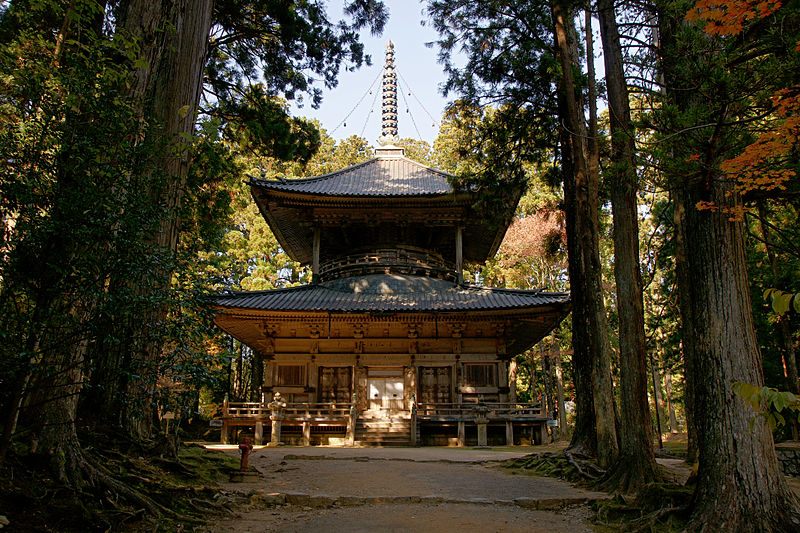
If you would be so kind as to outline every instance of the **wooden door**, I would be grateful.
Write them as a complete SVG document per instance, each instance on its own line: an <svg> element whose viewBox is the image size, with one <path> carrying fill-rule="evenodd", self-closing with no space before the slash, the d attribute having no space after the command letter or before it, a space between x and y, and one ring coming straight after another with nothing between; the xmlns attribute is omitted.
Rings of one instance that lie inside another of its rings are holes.
<svg viewBox="0 0 800 533"><path fill-rule="evenodd" d="M419 403L452 403L451 388L451 367L419 367Z"/></svg>
<svg viewBox="0 0 800 533"><path fill-rule="evenodd" d="M374 410L399 411L404 409L404 383L402 378L390 377L382 377L378 378L370 378L369 385L370 409Z"/></svg>
<svg viewBox="0 0 800 533"><path fill-rule="evenodd" d="M352 389L352 367L319 367L319 374L318 401L324 403L347 403L351 401Z"/></svg>

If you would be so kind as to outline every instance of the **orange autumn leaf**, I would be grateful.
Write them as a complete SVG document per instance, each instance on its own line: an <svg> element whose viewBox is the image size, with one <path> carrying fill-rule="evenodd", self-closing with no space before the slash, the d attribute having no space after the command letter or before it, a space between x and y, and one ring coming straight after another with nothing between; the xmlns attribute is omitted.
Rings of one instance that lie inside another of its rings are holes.
<svg viewBox="0 0 800 533"><path fill-rule="evenodd" d="M686 20L705 22L704 31L710 35L734 35L740 33L746 23L766 17L779 10L783 2L776 0L699 0L686 16Z"/></svg>
<svg viewBox="0 0 800 533"><path fill-rule="evenodd" d="M765 191L784 190L787 182L796 176L796 171L785 166L790 156L800 143L800 85L791 88L779 90L773 95L772 100L776 120L774 125L770 130L763 133L737 156L722 163L721 168L725 173L733 176L736 181L736 193L745 194L757 190Z"/></svg>

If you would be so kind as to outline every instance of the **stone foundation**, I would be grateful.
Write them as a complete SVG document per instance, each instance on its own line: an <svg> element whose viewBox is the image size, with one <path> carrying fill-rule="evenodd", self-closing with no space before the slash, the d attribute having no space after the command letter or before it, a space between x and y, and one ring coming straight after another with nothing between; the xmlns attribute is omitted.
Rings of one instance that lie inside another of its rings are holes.
<svg viewBox="0 0 800 533"><path fill-rule="evenodd" d="M779 462L782 470L787 476L800 477L800 442L794 441L788 441L776 445L776 450Z"/></svg>

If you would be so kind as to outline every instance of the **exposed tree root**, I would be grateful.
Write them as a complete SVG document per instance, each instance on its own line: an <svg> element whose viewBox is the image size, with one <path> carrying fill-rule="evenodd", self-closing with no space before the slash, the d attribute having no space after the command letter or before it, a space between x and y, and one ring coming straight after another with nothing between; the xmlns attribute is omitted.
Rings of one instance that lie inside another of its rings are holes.
<svg viewBox="0 0 800 533"><path fill-rule="evenodd" d="M636 494L646 485L663 481L664 477L659 467L655 461L650 462L642 458L621 456L608 471L605 475L600 478L595 488L606 492L628 494Z"/></svg>
<svg viewBox="0 0 800 533"><path fill-rule="evenodd" d="M233 513L231 506L240 503L236 497L223 493L213 486L216 481L227 480L228 472L236 466L235 458L197 448L188 448L180 454L186 463L165 457L130 452L129 443L123 441L122 450L114 446L114 442L92 434L90 441L98 447L83 447L77 438L66 438L57 446L39 447L37 454L31 454L23 445L11 450L5 464L0 466L0 507L18 530L39 530L46 524L48 529L69 531L88 530L119 530L124 523L127 527L136 522L138 528L150 525L171 529L179 524L190 526L205 523L209 516Z"/></svg>
<svg viewBox="0 0 800 533"><path fill-rule="evenodd" d="M756 509L746 509L742 506L732 505L725 506L713 505L702 508L695 508L686 528L687 532L703 532L715 530L768 533L778 533L800 531L800 510L797 499L793 494L784 494L783 498L776 498L771 507L763 507Z"/></svg>
<svg viewBox="0 0 800 533"><path fill-rule="evenodd" d="M531 471L544 476L559 478L574 482L594 482L605 472L587 458L578 456L572 453L547 453L533 454L504 463L505 468L516 468Z"/></svg>
<svg viewBox="0 0 800 533"><path fill-rule="evenodd" d="M689 516L693 490L679 485L660 483L653 483L643 486L635 499L619 494L609 501L599 502L595 505L595 522L616 530L638 532L683 530Z"/></svg>

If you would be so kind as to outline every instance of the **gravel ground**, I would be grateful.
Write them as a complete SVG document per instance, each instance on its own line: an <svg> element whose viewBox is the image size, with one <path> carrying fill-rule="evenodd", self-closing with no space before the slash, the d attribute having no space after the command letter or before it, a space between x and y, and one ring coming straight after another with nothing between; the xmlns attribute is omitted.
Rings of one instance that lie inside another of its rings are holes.
<svg viewBox="0 0 800 533"><path fill-rule="evenodd" d="M608 497L603 493L591 492L555 479L524 475L514 475L499 467L498 462L530 453L532 448L509 450L430 448L387 448L365 449L280 447L261 449L254 453L250 463L263 475L256 483L228 484L226 490L252 492L251 505L236 516L215 523L208 531L233 532L311 531L450 532L554 532L577 533L591 531L587 500Z"/></svg>

